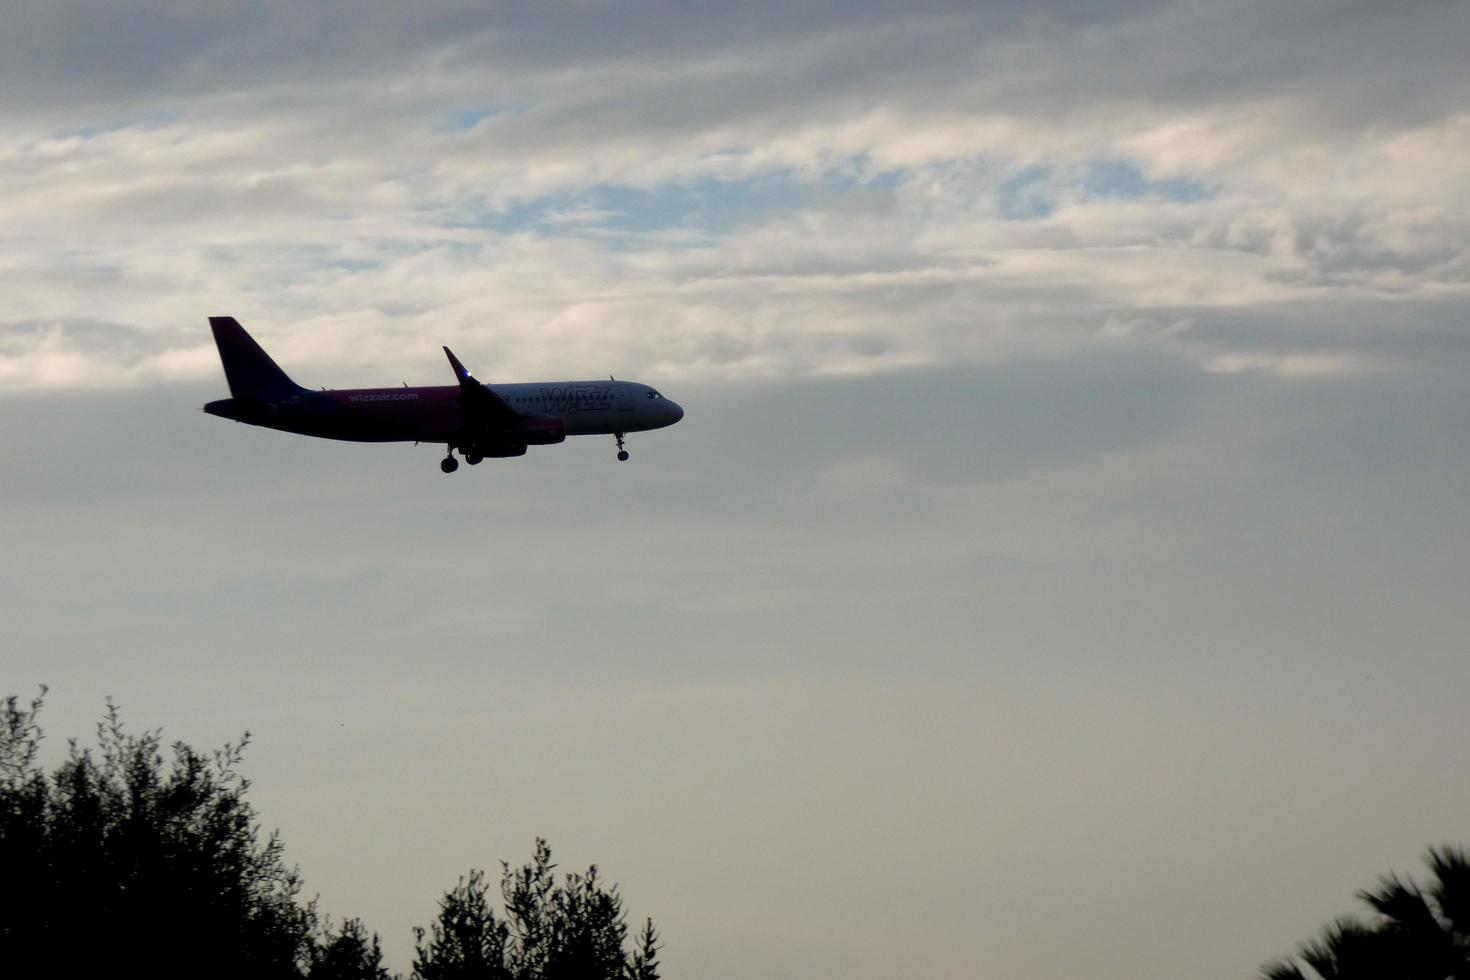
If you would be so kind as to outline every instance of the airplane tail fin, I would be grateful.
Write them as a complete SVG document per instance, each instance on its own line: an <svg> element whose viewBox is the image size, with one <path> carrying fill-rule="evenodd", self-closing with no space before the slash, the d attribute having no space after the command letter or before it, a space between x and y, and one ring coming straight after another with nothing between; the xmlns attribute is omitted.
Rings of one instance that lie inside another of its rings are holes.
<svg viewBox="0 0 1470 980"><path fill-rule="evenodd" d="M208 317L232 397L239 399L269 401L292 395L301 390L276 364L234 317Z"/></svg>

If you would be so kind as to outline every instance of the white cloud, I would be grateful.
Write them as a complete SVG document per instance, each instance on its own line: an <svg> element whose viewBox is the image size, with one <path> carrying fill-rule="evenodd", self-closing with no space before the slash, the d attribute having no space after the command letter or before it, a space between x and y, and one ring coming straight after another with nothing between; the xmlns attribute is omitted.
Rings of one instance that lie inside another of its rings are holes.
<svg viewBox="0 0 1470 980"><path fill-rule="evenodd" d="M985 363L1025 348L1083 342L1106 324L1361 295L1454 297L1470 271L1470 117L1439 37L1457 18L1441 5L1406 10L1387 39L1372 12L1176 4L1107 20L958 9L905 18L802 18L725 34L677 16L644 44L630 15L594 12L611 30L602 44L538 34L567 13L555 7L527 19L473 16L457 31L431 17L409 29L393 14L357 20L316 63L300 45L284 43L263 72L239 55L280 38L282 20L162 12L175 33L158 37L166 58L207 64L211 83L192 89L120 61L108 68L141 99L127 110L97 90L67 89L66 104L87 121L58 132L23 114L1 134L0 273L10 322L103 318L195 350L209 312L231 312L282 343L281 354L312 374L427 371L440 341L468 345L506 372L756 376L887 371L957 358ZM65 337L4 365L11 384L114 383L146 376L144 368L83 371ZM1202 349L1176 334L1150 332L1150 343L1179 347L1212 367L1313 352ZM1372 97L1343 57L1380 45L1389 55L1418 50L1415 64L1381 63ZM1142 185L1109 192L1094 186L1099 164L1137 174ZM609 207L592 193L603 187L638 188L643 198ZM1204 192L1177 200L1146 183L1181 178ZM74 21L31 15L34 31L75 29ZM212 369L182 352L168 370ZM1423 104L1394 115L1413 84ZM1013 213L1021 180L1027 211Z"/></svg>

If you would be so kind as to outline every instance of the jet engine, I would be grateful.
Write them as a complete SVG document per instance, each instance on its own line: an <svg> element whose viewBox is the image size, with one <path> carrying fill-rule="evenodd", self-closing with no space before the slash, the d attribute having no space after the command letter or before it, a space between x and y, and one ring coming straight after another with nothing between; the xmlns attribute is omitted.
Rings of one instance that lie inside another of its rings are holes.
<svg viewBox="0 0 1470 980"><path fill-rule="evenodd" d="M526 444L522 443L508 444L502 443L489 447L476 447L476 454L492 458L505 458L522 456L526 454L527 450Z"/></svg>

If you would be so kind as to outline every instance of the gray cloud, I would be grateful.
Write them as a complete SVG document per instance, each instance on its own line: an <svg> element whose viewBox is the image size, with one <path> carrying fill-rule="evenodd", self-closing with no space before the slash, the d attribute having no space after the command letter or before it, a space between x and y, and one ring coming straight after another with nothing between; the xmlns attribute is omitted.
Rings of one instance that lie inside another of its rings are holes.
<svg viewBox="0 0 1470 980"><path fill-rule="evenodd" d="M698 390L695 399L710 406L697 427L716 443L732 447L727 462L703 474L714 485L735 481L737 472L752 466L775 475L774 494L790 493L800 486L807 468L853 458L880 457L894 460L919 484L932 480L961 483L1011 479L1038 467L1079 464L1096 457L1140 448L1191 426L1221 382L1186 363L1149 353L1101 349L1086 355L1022 360L982 370L943 370L886 374L865 378L843 378Z"/></svg>
<svg viewBox="0 0 1470 980"><path fill-rule="evenodd" d="M414 10L293 6L28 4L13 12L1 63L14 112L39 120L72 117L79 128L98 125L85 117L89 103L111 115L146 119L151 107L173 114L206 96L224 98L254 88L260 105L292 104L297 111L365 119L375 113L390 121L404 106L431 100L463 110L516 104L532 111L487 128L517 147L697 134L765 124L768 133L886 106L923 116L948 112L1075 120L1113 116L1125 126L1130 113L1259 104L1272 114L1289 105L1289 125L1354 133L1365 128L1423 125L1464 103L1465 73L1445 69L1457 63L1454 40L1464 13L1452 2L1395 6L1327 2L1294 5L1112 4L1105 9L1070 3L1041 6L938 4L915 8L783 6L731 9L682 4L615 6L548 4L509 10L451 2Z"/></svg>
<svg viewBox="0 0 1470 980"><path fill-rule="evenodd" d="M612 868L673 937L668 962L694 964L747 934L737 909L797 853L840 876L855 854L887 855L889 888L944 898L892 913L884 934L921 936L1020 892L1052 913L996 909L992 930L922 944L935 972L973 961L1043 974L1100 915L1118 950L1103 976L1136 976L1142 962L1234 977L1317 925L1348 853L1368 877L1464 810L1442 787L1465 731L1461 707L1464 549L1459 493L1470 467L1466 400L1456 371L1289 383L1267 374L1208 378L1186 363L1126 349L1070 359L823 382L671 388L690 410L680 427L635 438L627 467L612 462L610 441L586 440L443 478L433 448L320 443L222 422L196 410L220 385L5 397L0 430L3 604L12 684L52 683L54 734L84 732L108 692L139 722L200 743L258 730L250 767L264 813L334 913L366 915L399 960L428 900L466 863L519 853L521 835L542 831ZM859 887L814 904L803 886L766 900L768 913L796 915L813 938L791 940L815 971L864 900ZM1120 877L1143 861L1152 870L1130 913L1173 923L1187 943L1161 945L1113 915ZM361 848L414 839L412 865L362 871ZM714 975L743 975L788 953L749 943ZM598 827L557 816L580 786L599 791ZM1359 800L1283 820L1281 800ZM984 889L952 891L955 868L985 867ZM1171 911L1185 890L1212 908L1208 921ZM643 797L678 804L678 821L628 802ZM344 799L376 816L344 832ZM822 823L838 838L829 851L805 843ZM694 876L715 873L729 888L703 894ZM1300 863L1290 882L1280 879L1280 852ZM392 814L369 805L394 784ZM1406 826L1402 799L1427 801Z"/></svg>
<svg viewBox="0 0 1470 980"><path fill-rule="evenodd" d="M89 320L67 321L24 321L0 324L0 351L23 349L54 339L62 344L84 348L99 358L113 359L130 364L185 343L197 341L197 337L166 329L140 329L121 324Z"/></svg>

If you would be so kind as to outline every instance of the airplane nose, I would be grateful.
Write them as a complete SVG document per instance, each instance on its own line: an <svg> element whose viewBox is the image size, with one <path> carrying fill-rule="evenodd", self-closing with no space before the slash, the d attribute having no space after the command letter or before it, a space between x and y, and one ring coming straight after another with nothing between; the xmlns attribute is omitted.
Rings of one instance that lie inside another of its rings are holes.
<svg viewBox="0 0 1470 980"><path fill-rule="evenodd" d="M682 407L676 403L668 402L668 408L670 415L670 424L676 423L682 419L684 415L684 411Z"/></svg>

